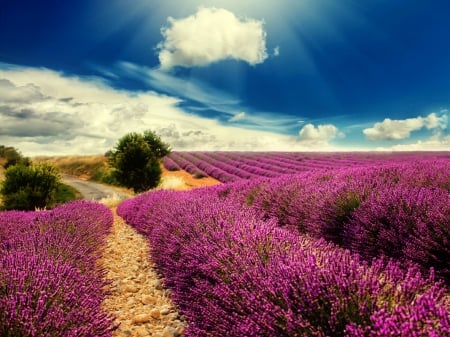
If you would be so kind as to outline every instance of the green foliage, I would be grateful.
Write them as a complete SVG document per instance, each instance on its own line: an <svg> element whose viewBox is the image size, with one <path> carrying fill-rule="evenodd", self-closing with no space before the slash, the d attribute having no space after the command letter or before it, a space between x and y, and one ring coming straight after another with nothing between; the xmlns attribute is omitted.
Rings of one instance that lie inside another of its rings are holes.
<svg viewBox="0 0 450 337"><path fill-rule="evenodd" d="M55 196L55 204L57 205L66 203L70 201L77 200L82 198L81 194L74 188L68 185L61 183L59 183L56 189Z"/></svg>
<svg viewBox="0 0 450 337"><path fill-rule="evenodd" d="M2 145L0 145L0 158L4 158L6 161L3 166L6 169L11 166L15 165L20 164L27 166L31 164L29 158L25 157L17 150L13 147L9 147Z"/></svg>
<svg viewBox="0 0 450 337"><path fill-rule="evenodd" d="M152 131L146 131L144 134L130 133L122 137L118 142L114 150L109 153L108 160L109 164L114 168L114 177L120 184L126 187L131 188L136 192L142 192L155 187L159 184L162 172L160 166L159 160L170 152L170 148L168 144L162 142L160 138Z"/></svg>
<svg viewBox="0 0 450 337"><path fill-rule="evenodd" d="M5 179L0 190L3 201L3 208L7 210L33 210L37 208L45 208L50 207L54 204L56 192L58 187L60 178L57 169L48 165L24 166L26 165L15 165L9 167L5 172Z"/></svg>
<svg viewBox="0 0 450 337"><path fill-rule="evenodd" d="M163 142L159 136L155 133L155 132L148 130L144 132L143 137L146 142L149 146L152 153L156 158L160 159L167 155L171 152L171 149L169 144Z"/></svg>
<svg viewBox="0 0 450 337"><path fill-rule="evenodd" d="M121 185L117 180L115 172L115 170L109 167L105 168L102 167L95 171L89 180L93 181L110 185L118 186L122 186Z"/></svg>

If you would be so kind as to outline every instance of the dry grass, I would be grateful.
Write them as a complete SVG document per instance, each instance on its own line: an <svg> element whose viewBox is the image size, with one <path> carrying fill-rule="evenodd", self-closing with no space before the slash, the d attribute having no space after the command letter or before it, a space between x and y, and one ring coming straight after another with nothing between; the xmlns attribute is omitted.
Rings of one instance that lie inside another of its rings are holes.
<svg viewBox="0 0 450 337"><path fill-rule="evenodd" d="M91 179L99 170L108 168L106 157L99 155L91 155L89 156L57 156L49 157L43 156L39 157L35 157L31 160L36 163L45 163L57 167L62 173L70 175L76 176L82 179L87 180Z"/></svg>

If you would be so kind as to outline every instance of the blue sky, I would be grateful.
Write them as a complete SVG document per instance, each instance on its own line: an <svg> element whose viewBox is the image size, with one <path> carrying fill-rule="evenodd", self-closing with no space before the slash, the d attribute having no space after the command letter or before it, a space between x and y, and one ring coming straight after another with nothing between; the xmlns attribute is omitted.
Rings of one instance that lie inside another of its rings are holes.
<svg viewBox="0 0 450 337"><path fill-rule="evenodd" d="M446 0L375 1L283 0L274 1L252 0L87 0L67 1L45 0L16 0L2 3L0 13L0 144L16 146L26 155L102 153L113 147L118 138L129 132L153 129L176 150L275 150L317 151L372 150L449 150L448 111L450 104L450 2Z"/></svg>

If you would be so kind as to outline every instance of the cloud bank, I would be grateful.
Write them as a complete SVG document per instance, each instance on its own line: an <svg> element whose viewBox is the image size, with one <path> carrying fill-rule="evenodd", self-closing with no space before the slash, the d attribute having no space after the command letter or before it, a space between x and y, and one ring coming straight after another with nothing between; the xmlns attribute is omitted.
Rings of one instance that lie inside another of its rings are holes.
<svg viewBox="0 0 450 337"><path fill-rule="evenodd" d="M434 129L445 129L447 124L447 115L437 116L437 113L431 113L425 117L410 118L402 120L392 120L387 118L380 122L375 123L373 127L364 129L363 132L368 140L372 141L389 140L398 140L405 139L410 137L411 132L421 130L419 129L425 128L429 130Z"/></svg>
<svg viewBox="0 0 450 337"><path fill-rule="evenodd" d="M148 91L137 92L115 89L99 78L68 76L62 73L50 70L7 65L0 63L0 145L15 146L26 156L42 155L101 154L113 148L119 138L130 132L140 132L150 129L155 131L176 150L309 151L330 151L359 150L354 146L347 148L336 146L333 141L344 136L334 124L305 124L296 135L284 135L261 127L269 122L268 116L255 115L237 109L232 113L227 113L229 126L213 118L202 117L182 110L184 99ZM450 136L444 132L448 117L441 110L441 116L433 113L427 116L397 122L410 126L405 130L421 127L433 130L432 137L414 141L410 144L394 145L389 148L380 148L380 150L447 150L450 146ZM270 123L275 124L275 130L289 121L272 113ZM245 124L250 122L262 128L249 129ZM380 130L376 123L373 129ZM415 124L408 120L415 120Z"/></svg>
<svg viewBox="0 0 450 337"><path fill-rule="evenodd" d="M190 67L195 66L204 66L211 63L227 59L241 60L253 65L263 62L268 56L266 49L266 34L264 30L262 21L251 19L244 19L236 17L234 13L224 9L210 8L200 8L194 15L181 19L168 18L169 27L162 27L161 33L165 39L158 46L161 69L169 69L176 66Z"/></svg>
<svg viewBox="0 0 450 337"><path fill-rule="evenodd" d="M235 126L226 126L213 119L199 117L185 112L179 107L180 99L151 92L131 92L112 88L100 79L69 76L51 70L0 65L0 145L15 146L26 156L69 154L101 154L111 149L120 137L129 132L141 132L148 129L154 130L176 150L261 150L282 151L291 150L304 151L310 148L298 143L297 137L262 131L245 129ZM247 115L238 113L235 117L239 119Z"/></svg>

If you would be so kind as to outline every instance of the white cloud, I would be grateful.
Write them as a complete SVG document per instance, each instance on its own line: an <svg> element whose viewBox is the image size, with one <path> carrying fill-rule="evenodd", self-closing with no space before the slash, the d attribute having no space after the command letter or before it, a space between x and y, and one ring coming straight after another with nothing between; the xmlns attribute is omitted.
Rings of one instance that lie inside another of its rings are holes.
<svg viewBox="0 0 450 337"><path fill-rule="evenodd" d="M299 132L299 139L301 143L307 144L313 146L321 146L328 145L329 142L337 137L342 137L345 135L339 131L337 127L331 124L319 125L316 127L312 124L306 124Z"/></svg>
<svg viewBox="0 0 450 337"><path fill-rule="evenodd" d="M111 149L120 137L129 132L141 132L148 129L156 130L176 150L227 150L308 151L311 147L298 142L296 137L265 131L250 130L232 126L224 126L217 120L199 117L185 112L179 107L180 99L150 92L132 92L114 89L97 78L69 77L51 70L20 67L8 68L0 63L0 81L15 95L8 95L15 98L0 103L0 144L18 148L25 156L68 154L99 154ZM6 97L5 91L0 92Z"/></svg>
<svg viewBox="0 0 450 337"><path fill-rule="evenodd" d="M418 140L417 142L408 144L398 144L388 148L382 147L375 149L377 150L381 150L404 151L448 151L450 148L450 135L443 135L439 132L428 139L422 140Z"/></svg>
<svg viewBox="0 0 450 337"><path fill-rule="evenodd" d="M227 59L233 59L245 61L252 65L262 63L268 56L266 50L266 34L264 30L262 21L251 19L244 19L236 17L234 13L224 9L212 8L200 8L194 15L181 19L168 18L169 27L164 27L161 31L165 40L158 45L161 69L169 69L175 66L182 66L186 67L207 65L211 63Z"/></svg>
<svg viewBox="0 0 450 337"><path fill-rule="evenodd" d="M429 130L434 129L445 129L447 124L447 116L443 115L439 116L435 113L431 113L425 117L410 118L402 120L392 120L388 118L384 119L383 122L376 122L373 127L364 129L363 132L368 140L374 141L383 140L399 140L411 137L410 136L411 132L425 128Z"/></svg>
<svg viewBox="0 0 450 337"><path fill-rule="evenodd" d="M229 122L235 122L243 120L246 118L246 113L244 112L239 112L237 113L229 119Z"/></svg>

